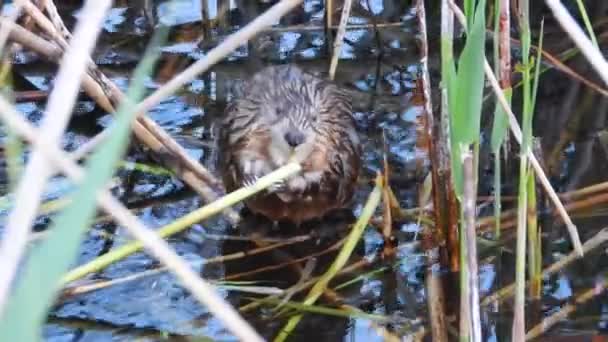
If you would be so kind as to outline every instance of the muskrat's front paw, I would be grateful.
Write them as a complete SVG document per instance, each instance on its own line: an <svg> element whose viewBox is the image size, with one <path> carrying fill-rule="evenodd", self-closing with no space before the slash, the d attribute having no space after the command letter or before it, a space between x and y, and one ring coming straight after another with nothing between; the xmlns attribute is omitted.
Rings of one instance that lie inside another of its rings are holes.
<svg viewBox="0 0 608 342"><path fill-rule="evenodd" d="M242 186L252 186L260 178L269 173L265 162L261 160L257 159L247 159L242 162L241 168L242 170Z"/></svg>
<svg viewBox="0 0 608 342"><path fill-rule="evenodd" d="M242 185L244 187L249 187L254 185L255 183L259 178L257 176L249 174L245 174L244 176L243 174Z"/></svg>
<svg viewBox="0 0 608 342"><path fill-rule="evenodd" d="M283 180L282 180L272 184L267 190L272 193L281 192L286 190L287 188L286 182Z"/></svg>
<svg viewBox="0 0 608 342"><path fill-rule="evenodd" d="M287 187L286 185L287 191L288 191L294 194L301 195L304 193L307 187L307 182L305 178L301 176L297 176L292 178L287 181Z"/></svg>

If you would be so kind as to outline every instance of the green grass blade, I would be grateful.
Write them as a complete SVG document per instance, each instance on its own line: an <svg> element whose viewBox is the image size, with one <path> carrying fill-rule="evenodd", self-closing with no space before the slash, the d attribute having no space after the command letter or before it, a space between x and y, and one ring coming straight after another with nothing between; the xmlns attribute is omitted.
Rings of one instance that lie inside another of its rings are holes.
<svg viewBox="0 0 608 342"><path fill-rule="evenodd" d="M497 102L495 107L493 123L492 131L491 136L491 149L494 154L498 154L509 128L508 123L508 119L507 115L501 105ZM505 88L503 92L508 103L511 104L512 92L512 88Z"/></svg>
<svg viewBox="0 0 608 342"><path fill-rule="evenodd" d="M463 5L464 9L464 13L466 17L467 21L467 25L469 28L472 27L473 19L474 21L475 0L464 0Z"/></svg>
<svg viewBox="0 0 608 342"><path fill-rule="evenodd" d="M457 84L456 97L449 99L454 102L454 120L453 125L456 135L462 143L470 144L479 141L479 132L483 90L485 77L483 67L485 55L485 18L484 14L485 0L479 2L473 25L470 29L465 45L459 60L457 74Z"/></svg>
<svg viewBox="0 0 608 342"><path fill-rule="evenodd" d="M542 65L542 54L541 52L543 47L544 25L544 19L541 21L541 25L538 46L536 59L535 66L535 70L533 84L533 88L532 99L531 110L533 114L535 108L537 93L539 81L540 73Z"/></svg>
<svg viewBox="0 0 608 342"><path fill-rule="evenodd" d="M39 341L41 326L59 288L59 281L62 275L76 258L82 237L96 211L96 195L98 190L103 187L112 176L118 162L126 150L130 131L130 124L135 114L130 111L142 97L144 92L144 78L149 74L158 55L156 51L161 39L166 36L166 30L161 30L162 34L157 33L151 45L155 53L148 52L136 70L134 79L127 95L128 100L119 107L115 121L110 129L110 138L91 157L87 163L85 181L74 194L72 203L60 213L51 227L48 238L30 252L13 295L10 299L4 316L0 324L0 333L6 341Z"/></svg>
<svg viewBox="0 0 608 342"><path fill-rule="evenodd" d="M577 0L577 5L586 28L586 29L595 48L599 50L600 49L598 43L596 36L593 30L593 25L592 25L585 8L582 0Z"/></svg>
<svg viewBox="0 0 608 342"><path fill-rule="evenodd" d="M462 171L462 163L460 162L461 146L467 146L473 143L477 143L479 139L481 110L482 106L484 81L485 75L482 67L485 59L485 0L478 3L473 23L468 29L468 34L465 45L460 57L456 75L449 75L448 91L450 114L450 134L452 161L452 173L456 195L460 198L463 192Z"/></svg>

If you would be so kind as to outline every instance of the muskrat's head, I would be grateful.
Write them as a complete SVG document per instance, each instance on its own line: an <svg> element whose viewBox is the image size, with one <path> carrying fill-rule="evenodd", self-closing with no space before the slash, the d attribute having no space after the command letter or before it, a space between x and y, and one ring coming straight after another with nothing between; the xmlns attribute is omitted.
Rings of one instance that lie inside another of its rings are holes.
<svg viewBox="0 0 608 342"><path fill-rule="evenodd" d="M299 162L305 161L319 141L335 141L344 138L340 135L354 135L350 104L346 96L333 84L309 74L305 73L295 66L269 67L259 72L244 86L243 95L238 106L242 114L248 118L248 125L258 131L265 131L270 141L267 146L269 155L274 165L279 166L284 164L290 159Z"/></svg>
<svg viewBox="0 0 608 342"><path fill-rule="evenodd" d="M301 162L306 159L313 149L318 134L324 125L320 122L318 110L305 93L292 93L288 95L289 90L283 88L283 94L272 102L265 103L260 110L260 118L262 123L269 130L270 142L268 146L268 151L275 165L282 165L288 160L293 158L296 161Z"/></svg>

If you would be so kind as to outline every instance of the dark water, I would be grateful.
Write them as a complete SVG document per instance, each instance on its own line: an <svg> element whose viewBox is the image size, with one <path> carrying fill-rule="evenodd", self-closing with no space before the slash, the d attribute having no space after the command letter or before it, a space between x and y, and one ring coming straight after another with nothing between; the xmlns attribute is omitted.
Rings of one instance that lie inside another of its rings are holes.
<svg viewBox="0 0 608 342"><path fill-rule="evenodd" d="M358 128L364 142L364 172L353 210L358 215L371 188L370 181L382 165L382 135L384 131L392 175L391 185L404 209L417 206L418 188L428 164L425 153L417 148L416 126L421 107L411 102L420 68L415 8L401 1L358 0L349 23L371 26L348 31L335 81L352 92ZM43 335L48 341L169 340L235 340L229 332L185 291L171 274L161 273L60 301L51 313ZM251 75L253 57L267 64L293 62L313 72L327 73L329 65L324 30L286 30L265 31L254 43L266 46L251 53L251 46L243 46L225 60L150 111L148 115L186 147L191 154L213 171L214 152L213 127L230 97L232 84ZM154 75L146 82L150 92L203 55L209 49L248 18L236 10L229 13L229 23L209 29L204 40L199 1L156 1L150 12L133 4L124 7L120 2L110 11L94 57L104 72L124 90L128 85L132 72L150 36L150 19L173 27L169 44L164 45L162 58ZM365 232L364 243L353 260L366 258L370 265L358 273L388 268L338 292L346 303L371 313L393 318L386 328L398 337L411 337L423 329L430 330L424 276L428 258L418 242L421 229L413 219L393 223L398 247L396 262L386 263L377 256L383 245L382 235L371 227ZM582 113L581 124L573 129L571 142L563 146L552 179L562 192L606 180L606 150L598 134L606 127L607 100L579 86L568 111L561 94L572 92L576 84L553 70L542 77L535 127L548 155L586 95L593 101ZM202 201L175 178L138 171L126 166L117 171L117 196L138 213L138 217L149 227L160 227L202 206ZM201 267L201 262L218 255L254 248L249 244L208 238L206 234L246 234L246 228L235 229L220 217L194 225L190 230L170 239L173 248L207 278L217 279L279 262L267 255ZM601 285L608 266L602 248L543 281L543 300L529 303L529 328L537 324L538 319L557 311L579 292ZM326 315L307 314L292 339L378 341L383 340L367 318L342 319ZM601 292L548 332L552 336L592 336L606 327L607 297ZM507 242L499 259L494 249L480 247L480 288L482 298L513 281L513 240ZM65 148L72 151L108 125L112 118L83 97L78 103L70 129L63 142ZM125 231L106 220L94 226L84 242L78 265L94 259L98 254L131 240ZM17 56L18 90L51 89L54 67L25 52ZM484 334L489 341L502 340L510 336L511 299L497 307L482 307ZM543 265L553 263L572 250L563 226L548 218L544 220ZM157 267L157 261L140 252L90 277L97 280L116 279ZM280 27L303 24L323 27L323 1L306 0L302 9L282 20ZM287 320L273 317L270 306L244 315L266 337L271 339ZM597 232L607 221L600 205L579 215L576 221L583 241ZM297 281L289 267L248 277L264 285L285 288ZM329 233L320 244L310 242L284 249L293 256L305 256L322 250L338 237ZM47 190L46 200L59 198L69 193L72 185L62 177L56 177ZM33 122L41 119L44 103L22 102L17 107ZM236 306L245 305L253 295L219 287L218 291ZM445 267L438 268L451 303L459 285ZM480 193L491 194L491 159L481 166ZM438 8L428 8L431 47L437 46ZM133 148L125 160L152 165L151 159ZM73 23L77 7L61 7L66 23ZM431 50L431 74L436 82L438 50ZM323 272L332 255L317 258L316 273ZM513 190L515 174L507 171L505 193ZM346 224L334 221L329 231L344 231ZM41 216L36 227L43 230L50 220ZM380 27L376 36L372 23L398 23ZM559 30L549 31L548 42L559 34ZM351 279L357 274L348 274L335 284ZM209 17L215 18L218 10L212 5ZM325 298L319 304L333 306ZM107 232L115 234L108 240Z"/></svg>

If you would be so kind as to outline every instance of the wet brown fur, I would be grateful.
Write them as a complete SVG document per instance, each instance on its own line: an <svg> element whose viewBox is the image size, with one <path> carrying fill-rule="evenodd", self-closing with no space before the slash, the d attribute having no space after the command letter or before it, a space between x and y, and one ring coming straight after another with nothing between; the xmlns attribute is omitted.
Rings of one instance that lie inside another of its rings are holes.
<svg viewBox="0 0 608 342"><path fill-rule="evenodd" d="M298 223L322 217L330 211L348 206L353 194L359 173L361 148L355 128L350 101L346 95L333 83L306 73L292 65L266 67L242 85L242 93L228 105L220 128L219 141L219 166L227 191L232 191L268 173L285 164L288 155L277 151L285 148L285 141L281 141L280 134L293 130L303 134L305 141L299 148L302 168L302 174L289 180L281 187L256 196L245 202L249 209L274 221L287 220Z"/></svg>

